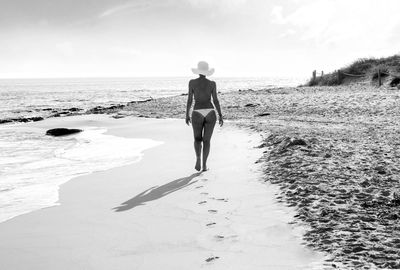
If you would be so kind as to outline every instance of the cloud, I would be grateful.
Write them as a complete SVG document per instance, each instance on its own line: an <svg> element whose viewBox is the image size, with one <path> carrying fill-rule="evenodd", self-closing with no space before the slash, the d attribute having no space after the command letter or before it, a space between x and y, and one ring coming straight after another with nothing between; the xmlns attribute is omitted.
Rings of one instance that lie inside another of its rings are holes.
<svg viewBox="0 0 400 270"><path fill-rule="evenodd" d="M132 1L127 3L115 6L107 9L98 15L99 18L103 18L112 16L126 10L130 10L139 11L148 9L154 6L154 1L146 1L132 2Z"/></svg>
<svg viewBox="0 0 400 270"><path fill-rule="evenodd" d="M242 5L247 3L247 0L221 0L217 1L213 0L184 0L195 6L210 6L227 8L234 7L242 6Z"/></svg>
<svg viewBox="0 0 400 270"><path fill-rule="evenodd" d="M281 6L274 6L271 11L271 22L274 23L278 24L282 24L286 23L285 17L284 19L282 12L283 12L283 7Z"/></svg>
<svg viewBox="0 0 400 270"><path fill-rule="evenodd" d="M193 7L195 8L199 8L214 9L214 12L230 13L231 12L239 11L248 4L248 0L195 0L182 0L185 4L187 3Z"/></svg>
<svg viewBox="0 0 400 270"><path fill-rule="evenodd" d="M275 6L271 12L271 22L277 24L283 25L295 30L295 32L301 40L314 42L318 46L329 48L329 46L346 46L354 48L360 48L376 50L387 48L394 47L393 38L400 25L398 18L398 13L400 6L400 2L396 0L377 1L375 0L322 0L304 3L292 12L284 16L282 6ZM396 44L399 45L400 41L400 37L396 37Z"/></svg>
<svg viewBox="0 0 400 270"><path fill-rule="evenodd" d="M380 56L398 52L400 45L400 21L398 17L400 1L394 0L230 0L58 0L57 5L47 0L20 0L10 1L0 8L0 17L4 18L0 24L2 39L0 46L1 72L33 72L59 76L70 75L142 75L183 74L202 57L218 68L218 75L269 75L275 72L285 74L289 72L306 73L316 68L327 70L339 67L359 57ZM171 68L162 67L159 62L173 63ZM24 63L37 63L41 68L35 68Z"/></svg>

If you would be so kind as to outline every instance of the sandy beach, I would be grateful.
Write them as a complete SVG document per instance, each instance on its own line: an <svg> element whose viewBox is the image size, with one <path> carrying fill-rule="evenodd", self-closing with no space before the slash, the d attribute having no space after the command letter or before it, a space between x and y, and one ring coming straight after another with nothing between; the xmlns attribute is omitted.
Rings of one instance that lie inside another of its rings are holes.
<svg viewBox="0 0 400 270"><path fill-rule="evenodd" d="M146 138L162 141L162 145L146 150L141 161L125 166L76 178L62 185L60 189L59 205L43 209L17 217L0 224L0 251L2 268L9 269L203 269L320 269L324 256L302 245L302 234L305 230L300 226L290 224L295 214L293 210L277 202L275 195L279 192L276 186L260 181L262 173L262 164L257 162L264 150L254 147L260 144L261 138L259 134L248 129L240 128L229 122L222 128L216 129L212 144L212 151L209 162L210 170L203 173L195 173L191 130L182 120L170 119L157 120L129 117L117 120L105 115L90 115L58 119L54 118L28 124L45 130L54 126L75 127L91 125L106 127L109 134L123 137Z"/></svg>
<svg viewBox="0 0 400 270"><path fill-rule="evenodd" d="M400 161L399 141L400 93L395 87L383 86L379 88L366 83L331 87L300 87L267 89L256 91L249 89L219 94L225 118L256 131L263 137L263 143L258 146L263 150L261 161L263 170L262 180L280 188L276 197L278 201L292 208L296 213L294 222L307 228L303 237L304 243L315 250L324 252L330 257L327 261L330 267L345 269L399 269L400 229L398 224L400 204L400 169L398 165ZM128 115L153 118L184 118L186 95L157 99L144 103L132 103L120 110L111 110L107 112L115 118L124 117Z"/></svg>
<svg viewBox="0 0 400 270"><path fill-rule="evenodd" d="M223 128L216 128L209 165L211 170L200 175L194 174L194 164L191 127L184 125L185 95L134 102L110 108L98 108L76 116L49 118L43 121L24 124L20 127L34 128L44 134L47 129L57 127L107 128L109 134L121 139L146 138L163 144L144 151L144 158L138 163L77 178L61 186L59 205L17 217L0 225L0 233L4 241L1 248L5 263L12 269L32 264L42 269L50 269L61 260L66 267L75 264L82 268L105 269L112 263L125 270L126 261L136 264L138 269L150 269L162 266L168 269L184 269L202 267L221 269L380 269L398 269L400 265L398 258L399 240L398 212L400 205L399 166L400 158L398 128L400 91L387 87L376 88L366 85L351 86L278 88L255 91L250 89L220 94L222 109L227 121Z"/></svg>
<svg viewBox="0 0 400 270"><path fill-rule="evenodd" d="M126 270L180 270L203 269L230 270L375 270L400 269L400 69L399 0L278 1L122 0L118 1L72 0L42 1L2 1L0 12L0 173L0 270Z"/></svg>

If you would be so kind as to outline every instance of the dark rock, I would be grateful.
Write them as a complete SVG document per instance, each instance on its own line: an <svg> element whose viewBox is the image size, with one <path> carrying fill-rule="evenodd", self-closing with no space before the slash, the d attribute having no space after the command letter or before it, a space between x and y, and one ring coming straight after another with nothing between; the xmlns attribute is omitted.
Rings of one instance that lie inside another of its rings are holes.
<svg viewBox="0 0 400 270"><path fill-rule="evenodd" d="M205 260L206 262L210 262L218 259L220 258L217 256L213 256L215 257L210 257Z"/></svg>
<svg viewBox="0 0 400 270"><path fill-rule="evenodd" d="M0 124L9 123L14 121L10 119L0 119Z"/></svg>
<svg viewBox="0 0 400 270"><path fill-rule="evenodd" d="M93 108L88 110L87 113L98 114L100 114L110 112L114 112L115 110L119 110L124 108L126 106L122 104L118 104L120 105L112 105L108 107L98 106L97 106Z"/></svg>
<svg viewBox="0 0 400 270"><path fill-rule="evenodd" d="M38 121L44 120L44 118L42 117L30 117L32 118L27 118L30 120L35 122Z"/></svg>
<svg viewBox="0 0 400 270"><path fill-rule="evenodd" d="M145 100L139 101L139 103L145 103L153 100L153 99L151 96L150 98Z"/></svg>
<svg viewBox="0 0 400 270"><path fill-rule="evenodd" d="M26 117L28 118L20 117L22 118L6 119L0 120L0 124L14 122L20 122L25 123L33 121L33 122L38 121L44 120L44 118L42 117Z"/></svg>
<svg viewBox="0 0 400 270"><path fill-rule="evenodd" d="M46 135L53 136L63 136L75 134L83 131L80 129L76 129L60 128L56 128L54 129L47 130Z"/></svg>
<svg viewBox="0 0 400 270"><path fill-rule="evenodd" d="M257 115L259 117L272 115L270 113L264 112L266 113L261 113Z"/></svg>
<svg viewBox="0 0 400 270"><path fill-rule="evenodd" d="M301 145L305 146L308 144L302 139L291 139L290 144L289 142L288 147L296 145Z"/></svg>
<svg viewBox="0 0 400 270"><path fill-rule="evenodd" d="M293 146L298 145L304 146L308 144L302 139L299 139L286 137L280 142L276 149L276 150L278 153L282 153L286 151L289 147Z"/></svg>
<svg viewBox="0 0 400 270"><path fill-rule="evenodd" d="M68 115L71 113L68 111L62 111L58 113L61 115Z"/></svg>
<svg viewBox="0 0 400 270"><path fill-rule="evenodd" d="M127 117L125 116L127 115L122 115L119 114L111 116L115 119L119 119Z"/></svg>
<svg viewBox="0 0 400 270"><path fill-rule="evenodd" d="M82 109L77 108L73 107L74 108L70 108L69 111L74 112L82 110Z"/></svg>
<svg viewBox="0 0 400 270"><path fill-rule="evenodd" d="M106 112L109 108L101 106L97 106L93 108L92 108L87 111L87 113L97 114L101 114Z"/></svg>
<svg viewBox="0 0 400 270"><path fill-rule="evenodd" d="M259 104L247 103L249 104L244 105L244 107L255 107L261 105Z"/></svg>
<svg viewBox="0 0 400 270"><path fill-rule="evenodd" d="M396 87L396 85L399 90L400 88L400 79L399 77L395 77L390 83L391 88L392 87Z"/></svg>
<svg viewBox="0 0 400 270"><path fill-rule="evenodd" d="M126 106L122 104L118 104L120 105L114 105L109 107L108 109L112 110L121 109L122 109Z"/></svg>
<svg viewBox="0 0 400 270"><path fill-rule="evenodd" d="M329 213L327 209L322 209L320 215L322 217L327 216Z"/></svg>
<svg viewBox="0 0 400 270"><path fill-rule="evenodd" d="M373 203L372 203L368 201L365 201L361 203L361 207L366 208L370 208L374 206Z"/></svg>
<svg viewBox="0 0 400 270"><path fill-rule="evenodd" d="M145 103L153 100L153 98L148 98L150 99L135 101L131 101L126 104L126 106L133 105L141 103ZM186 94L181 94L184 95L188 95Z"/></svg>
<svg viewBox="0 0 400 270"><path fill-rule="evenodd" d="M257 148L263 148L268 146L269 145L265 142L263 142L263 143L256 147Z"/></svg>
<svg viewBox="0 0 400 270"><path fill-rule="evenodd" d="M366 187L370 186L370 184L368 180L364 180L364 181L360 183L361 188L362 187Z"/></svg>
<svg viewBox="0 0 400 270"><path fill-rule="evenodd" d="M378 166L374 168L377 172L379 174L386 174L386 169L385 171L384 167L380 166Z"/></svg>

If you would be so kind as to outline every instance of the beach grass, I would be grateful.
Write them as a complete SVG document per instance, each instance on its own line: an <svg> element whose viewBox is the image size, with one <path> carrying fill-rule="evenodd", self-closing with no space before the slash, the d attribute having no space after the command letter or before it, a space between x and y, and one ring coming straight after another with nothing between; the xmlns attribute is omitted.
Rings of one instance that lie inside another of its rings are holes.
<svg viewBox="0 0 400 270"><path fill-rule="evenodd" d="M397 54L389 57L375 58L361 58L356 60L348 65L338 69L343 73L355 75L365 75L365 78L354 77L339 81L338 77L337 72L333 72L325 74L322 76L316 76L315 78L311 78L306 84L308 86L328 86L339 85L344 83L349 84L356 82L367 82L376 81L378 78L378 70L380 70L382 77L389 76L389 73L400 75L400 55Z"/></svg>

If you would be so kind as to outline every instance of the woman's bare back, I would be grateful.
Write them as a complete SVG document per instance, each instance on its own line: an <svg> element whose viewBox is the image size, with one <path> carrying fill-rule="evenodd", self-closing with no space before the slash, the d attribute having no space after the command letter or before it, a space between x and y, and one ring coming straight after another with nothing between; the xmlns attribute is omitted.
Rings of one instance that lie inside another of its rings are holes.
<svg viewBox="0 0 400 270"><path fill-rule="evenodd" d="M214 89L215 91L216 86L215 82L211 81L204 77L200 77L198 78L190 81L188 86L192 89L195 102L194 106L194 110L199 109L201 109L214 108L213 103L212 105L211 99L213 92Z"/></svg>

